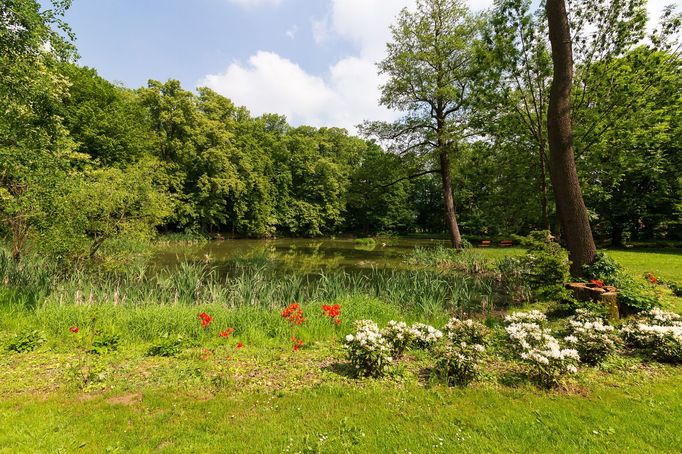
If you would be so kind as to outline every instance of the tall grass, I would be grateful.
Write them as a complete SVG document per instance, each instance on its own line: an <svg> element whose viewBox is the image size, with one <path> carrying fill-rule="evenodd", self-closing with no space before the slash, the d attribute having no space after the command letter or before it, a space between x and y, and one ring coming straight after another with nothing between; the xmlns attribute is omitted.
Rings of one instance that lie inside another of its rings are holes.
<svg viewBox="0 0 682 454"><path fill-rule="evenodd" d="M496 299L494 283L489 277L446 272L431 269L401 270L372 269L365 272L323 271L309 274L299 273L283 274L267 265L253 265L246 262L235 263L227 270L203 263L185 262L176 267L159 270L133 266L124 272L94 274L83 271L74 271L63 275L41 262L28 260L17 264L0 252L0 278L10 294L4 298L14 304L31 306L42 305L86 305L111 304L115 306L168 305L218 305L228 308L252 307L275 308L294 302L326 301L366 294L401 308L428 313L459 310L473 311L480 306L482 301L492 302Z"/></svg>

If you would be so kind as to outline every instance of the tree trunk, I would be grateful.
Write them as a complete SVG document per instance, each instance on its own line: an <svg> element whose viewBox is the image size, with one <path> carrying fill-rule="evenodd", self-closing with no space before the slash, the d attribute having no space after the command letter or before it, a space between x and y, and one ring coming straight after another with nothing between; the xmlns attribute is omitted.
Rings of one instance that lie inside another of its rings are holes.
<svg viewBox="0 0 682 454"><path fill-rule="evenodd" d="M442 186L446 221L449 231L452 248L461 249L462 245L461 237L456 217L454 200L452 186L452 182L450 170L450 162L447 150L440 150L440 168L442 180Z"/></svg>
<svg viewBox="0 0 682 454"><path fill-rule="evenodd" d="M540 169L541 211L543 224L543 228L548 231L551 231L550 220L549 218L547 189L546 172L545 149L544 144L541 144L539 149L540 161Z"/></svg>
<svg viewBox="0 0 682 454"><path fill-rule="evenodd" d="M612 230L611 234L612 242L611 247L622 247L624 246L623 242L623 238L624 228L622 224L618 223L612 223Z"/></svg>
<svg viewBox="0 0 682 454"><path fill-rule="evenodd" d="M550 175L554 191L558 215L561 222L564 237L571 261L571 274L577 277L582 274L582 266L593 262L596 254L596 249L592 235L587 211L579 183L574 156L572 131L570 98L573 79L573 61L570 28L566 9L565 0L546 0L549 35L552 49L553 75L548 108L548 133L550 153Z"/></svg>

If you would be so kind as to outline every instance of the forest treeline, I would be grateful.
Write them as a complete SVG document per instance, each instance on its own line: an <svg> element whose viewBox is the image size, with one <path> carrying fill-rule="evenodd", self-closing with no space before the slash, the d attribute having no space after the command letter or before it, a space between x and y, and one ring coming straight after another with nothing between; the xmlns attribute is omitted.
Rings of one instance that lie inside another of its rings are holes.
<svg viewBox="0 0 682 454"><path fill-rule="evenodd" d="M412 232L440 233L446 230L437 157L432 154L410 154L384 141L386 137L363 128L364 138L353 136L343 129L289 125L284 117L273 114L258 116L208 88L188 89L175 80L149 82L145 87L133 89L114 84L100 77L94 69L79 66L68 26L61 20L69 2L55 2L51 10L42 10L35 0L9 0L0 4L0 231L17 257L31 249L59 258L86 260L107 249L111 253L164 231L260 237L280 235L312 236L343 233ZM672 33L661 33L657 42L641 35L620 44L620 49L594 53L590 61L577 59L573 117L577 166L595 237L620 243L626 239L682 239L682 63L678 48L667 40ZM525 1L498 1L494 10L474 18L466 55L468 68L461 109L457 114L462 136L449 156L459 225L465 236L484 237L558 228L548 173L546 139L543 130L546 119L546 99L551 76L551 60L542 20ZM609 20L643 30L641 11ZM674 14L669 10L668 32L675 28Z"/></svg>

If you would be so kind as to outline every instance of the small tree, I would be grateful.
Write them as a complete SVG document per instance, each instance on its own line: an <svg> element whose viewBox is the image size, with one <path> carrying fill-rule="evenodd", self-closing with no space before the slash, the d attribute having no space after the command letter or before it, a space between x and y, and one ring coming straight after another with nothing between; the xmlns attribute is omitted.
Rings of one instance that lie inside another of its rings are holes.
<svg viewBox="0 0 682 454"><path fill-rule="evenodd" d="M387 107L405 112L405 116L394 124L378 123L368 123L363 126L364 133L375 136L388 143L389 148L406 158L411 158L416 166L426 169L410 177L438 172L441 176L445 216L453 247L460 248L462 243L456 215L451 173L451 157L468 136L468 125L469 97L473 78L472 63L472 42L478 34L478 22L460 0L418 0L415 11L403 10L392 28L393 41L387 45L388 55L379 65L380 73L389 77L382 89L381 103Z"/></svg>

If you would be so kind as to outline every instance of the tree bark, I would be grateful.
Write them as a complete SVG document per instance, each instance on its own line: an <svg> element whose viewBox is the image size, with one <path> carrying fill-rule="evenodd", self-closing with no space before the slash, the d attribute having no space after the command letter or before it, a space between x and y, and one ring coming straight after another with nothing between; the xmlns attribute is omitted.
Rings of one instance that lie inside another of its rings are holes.
<svg viewBox="0 0 682 454"><path fill-rule="evenodd" d="M612 230L611 234L612 242L611 246L619 248L624 246L623 241L624 228L622 224L618 223L612 223Z"/></svg>
<svg viewBox="0 0 682 454"><path fill-rule="evenodd" d="M541 144L539 151L540 163L539 161L540 169L541 211L543 224L543 228L548 231L551 231L550 218L549 220L547 189L546 168L545 153L545 149L544 144Z"/></svg>
<svg viewBox="0 0 682 454"><path fill-rule="evenodd" d="M596 251L586 208L578 179L574 155L571 116L571 91L573 80L573 59L570 29L565 0L546 0L546 9L553 64L553 78L549 99L547 123L550 153L550 175L554 191L558 214L571 261L571 274L577 277L582 275L582 266L594 262Z"/></svg>
<svg viewBox="0 0 682 454"><path fill-rule="evenodd" d="M449 231L452 247L456 249L461 249L462 245L461 237L457 221L452 186L452 182L450 170L450 162L447 150L440 150L440 166L442 182L443 197L445 209L445 213L446 221Z"/></svg>

